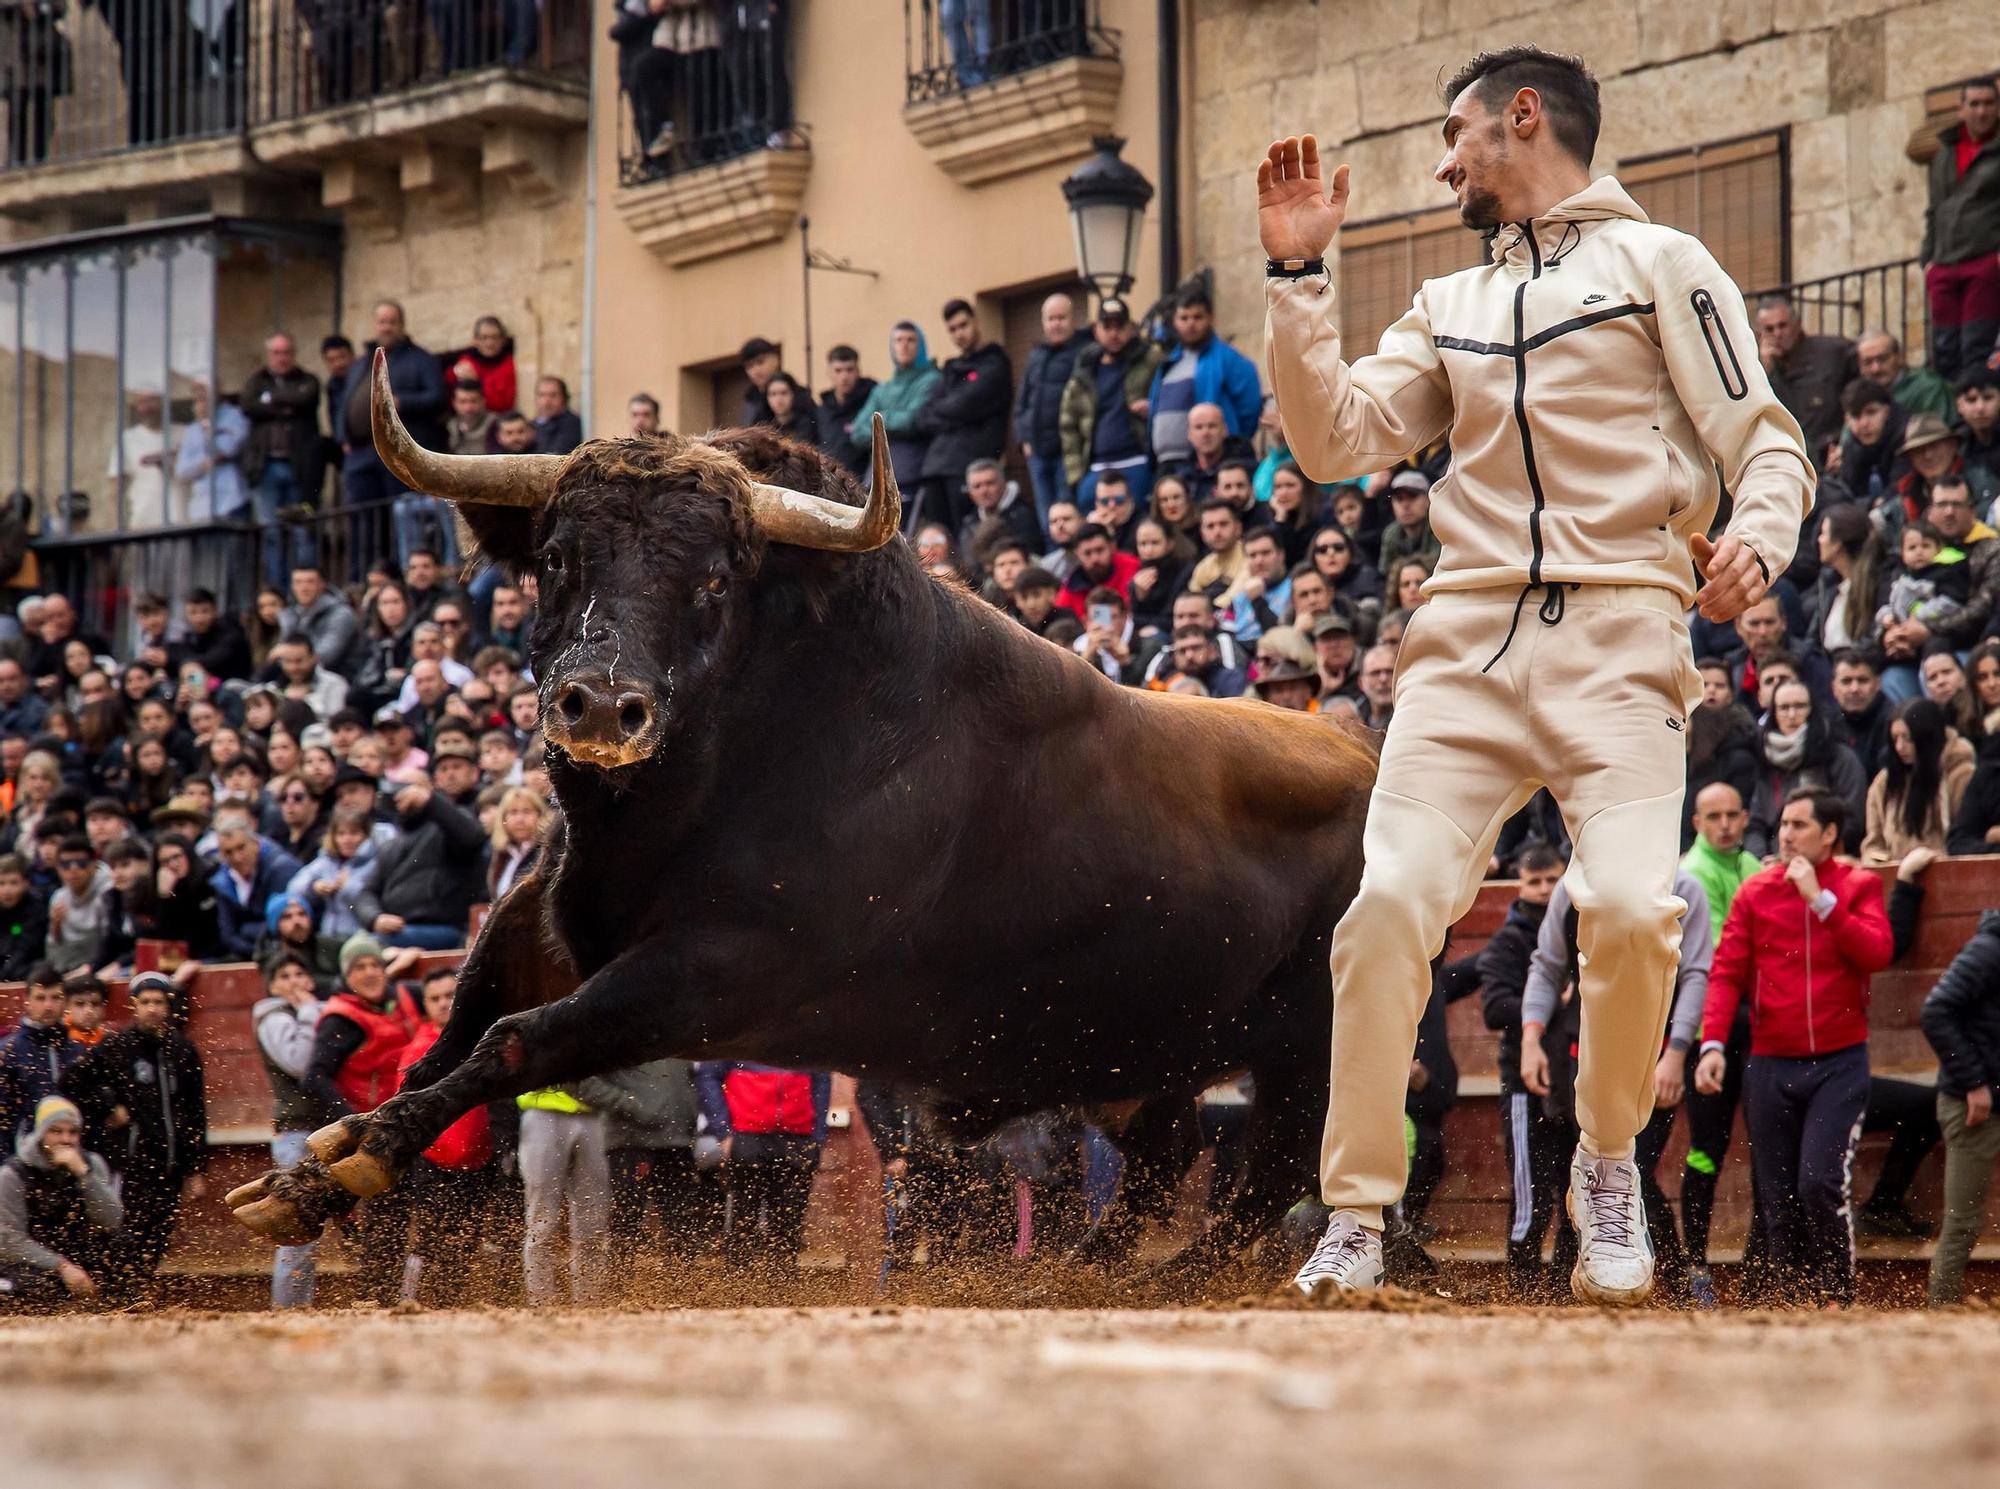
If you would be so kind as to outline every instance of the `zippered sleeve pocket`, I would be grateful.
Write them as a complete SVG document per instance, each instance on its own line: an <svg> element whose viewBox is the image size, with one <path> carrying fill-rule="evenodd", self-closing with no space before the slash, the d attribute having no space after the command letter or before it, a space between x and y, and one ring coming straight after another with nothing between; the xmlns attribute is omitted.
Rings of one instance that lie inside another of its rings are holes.
<svg viewBox="0 0 2000 1489"><path fill-rule="evenodd" d="M1704 340L1725 393L1731 401L1741 401L1748 393L1747 380L1711 293L1705 289L1696 289L1689 297L1700 324Z"/></svg>

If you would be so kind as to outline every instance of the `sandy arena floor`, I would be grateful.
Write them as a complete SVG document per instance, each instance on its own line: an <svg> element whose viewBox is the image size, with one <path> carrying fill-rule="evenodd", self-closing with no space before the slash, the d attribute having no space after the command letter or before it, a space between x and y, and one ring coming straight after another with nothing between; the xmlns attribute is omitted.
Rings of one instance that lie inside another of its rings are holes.
<svg viewBox="0 0 2000 1489"><path fill-rule="evenodd" d="M795 1486L799 1489L990 1486L1368 1485L1823 1486L1990 1482L2000 1458L2000 1320L1993 1313L1611 1317L1577 1312L1040 1311L776 1309L593 1313L333 1311L297 1316L185 1313L0 1322L1 1481L13 1488L391 1489L395 1486Z"/></svg>

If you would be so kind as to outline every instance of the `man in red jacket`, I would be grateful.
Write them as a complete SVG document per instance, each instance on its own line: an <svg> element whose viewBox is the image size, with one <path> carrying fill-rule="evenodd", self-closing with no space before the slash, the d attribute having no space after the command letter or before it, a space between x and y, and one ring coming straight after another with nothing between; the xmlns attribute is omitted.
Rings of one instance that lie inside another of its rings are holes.
<svg viewBox="0 0 2000 1489"><path fill-rule="evenodd" d="M1752 998L1751 1049L1743 1084L1756 1180L1775 1255L1805 1292L1830 1305L1852 1302L1854 1274L1850 1173L1869 1093L1867 1005L1871 975L1889 965L1895 951L1880 881L1874 874L1833 858L1846 824L1846 804L1834 793L1810 786L1793 791L1783 806L1779 828L1780 862L1746 879L1731 907L1711 971L1696 1089L1713 1095L1725 1076L1725 1044L1745 992Z"/></svg>

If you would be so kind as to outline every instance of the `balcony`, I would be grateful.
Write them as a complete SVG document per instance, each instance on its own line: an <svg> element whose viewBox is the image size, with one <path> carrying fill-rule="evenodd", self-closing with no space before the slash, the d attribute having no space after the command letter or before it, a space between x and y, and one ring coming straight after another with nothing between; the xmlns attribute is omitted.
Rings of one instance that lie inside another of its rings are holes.
<svg viewBox="0 0 2000 1489"><path fill-rule="evenodd" d="M968 187L1090 153L1092 138L1110 132L1123 74L1117 33L1103 28L1098 0L905 0L907 98L904 122L944 173Z"/></svg>
<svg viewBox="0 0 2000 1489"><path fill-rule="evenodd" d="M716 21L704 11L668 12L666 20L635 16L613 30L620 52L621 111L619 125L621 184L614 203L634 235L667 264L680 266L784 237L797 217L811 169L811 145L794 120L789 28L783 10L748 7L749 19Z"/></svg>
<svg viewBox="0 0 2000 1489"><path fill-rule="evenodd" d="M396 195L440 182L523 175L551 186L564 177L550 140L586 127L589 0L332 0L240 0L190 5L181 0L98 0L89 5L25 0L0 12L0 47L15 65L0 81L0 215L27 221L29 236L200 213L286 215L308 205L313 176L332 179L321 193L329 205L393 205Z"/></svg>

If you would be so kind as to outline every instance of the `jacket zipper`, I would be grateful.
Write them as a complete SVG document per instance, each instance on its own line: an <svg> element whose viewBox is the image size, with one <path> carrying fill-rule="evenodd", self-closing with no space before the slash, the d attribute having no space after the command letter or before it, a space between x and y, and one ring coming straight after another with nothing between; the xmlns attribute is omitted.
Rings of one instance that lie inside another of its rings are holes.
<svg viewBox="0 0 2000 1489"><path fill-rule="evenodd" d="M1812 957L1813 942L1812 924L1816 917L1812 906L1808 903L1805 907L1806 923L1805 927L1806 979L1805 989L1808 1042L1809 1055L1817 1055L1816 1030L1814 1018Z"/></svg>
<svg viewBox="0 0 2000 1489"><path fill-rule="evenodd" d="M1521 439L1525 470L1533 501L1529 524L1531 547L1529 587L1540 586L1543 555L1542 518L1545 500L1537 469L1525 403L1526 358L1525 295L1528 281L1522 281L1516 288L1514 308L1514 337L1513 358L1515 369L1514 412ZM1531 280L1539 278L1543 266L1530 220L1519 225L1531 255Z"/></svg>
<svg viewBox="0 0 2000 1489"><path fill-rule="evenodd" d="M1726 396L1732 401L1740 401L1747 396L1748 388L1741 364L1722 324L1712 295L1705 289L1697 289L1690 294L1691 303L1697 315L1707 347ZM1728 366L1723 365L1726 353Z"/></svg>

